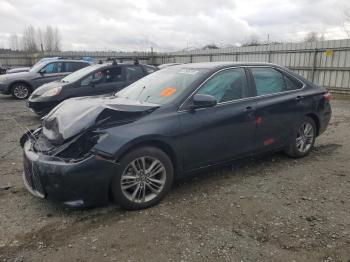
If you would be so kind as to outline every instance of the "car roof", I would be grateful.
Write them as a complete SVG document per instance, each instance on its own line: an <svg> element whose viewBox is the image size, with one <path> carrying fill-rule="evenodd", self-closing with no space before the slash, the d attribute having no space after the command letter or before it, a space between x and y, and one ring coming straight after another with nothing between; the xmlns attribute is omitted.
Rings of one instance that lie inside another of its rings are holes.
<svg viewBox="0 0 350 262"><path fill-rule="evenodd" d="M281 67L275 64L260 62L202 62L200 63L192 63L177 65L176 65L172 67L189 68L208 69L219 69L228 67L241 66L272 66Z"/></svg>
<svg viewBox="0 0 350 262"><path fill-rule="evenodd" d="M82 60L65 59L54 59L50 60L51 59L43 61L44 62L50 63L51 62L80 62L89 63L88 61Z"/></svg>

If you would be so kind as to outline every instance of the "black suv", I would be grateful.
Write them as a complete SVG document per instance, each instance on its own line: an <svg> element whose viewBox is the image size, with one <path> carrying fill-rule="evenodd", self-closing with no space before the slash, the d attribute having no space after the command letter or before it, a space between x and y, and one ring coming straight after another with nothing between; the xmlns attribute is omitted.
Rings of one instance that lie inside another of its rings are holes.
<svg viewBox="0 0 350 262"><path fill-rule="evenodd" d="M96 64L90 66L77 71L62 79L61 80L45 84L34 91L28 100L27 106L33 111L39 115L43 115L49 112L54 107L64 100L74 97L89 96L115 93L125 87L148 74L152 73L159 69L153 66L141 64L136 60L132 63L123 63L111 62Z"/></svg>
<svg viewBox="0 0 350 262"><path fill-rule="evenodd" d="M40 62L36 64L27 72L21 72L2 75L0 77L0 91L4 94L12 94L15 98L20 99L24 99L28 98L31 93L38 87L46 83L54 81L61 79L66 76L73 72L90 65L88 61L78 60L58 59L56 60L49 60Z"/></svg>

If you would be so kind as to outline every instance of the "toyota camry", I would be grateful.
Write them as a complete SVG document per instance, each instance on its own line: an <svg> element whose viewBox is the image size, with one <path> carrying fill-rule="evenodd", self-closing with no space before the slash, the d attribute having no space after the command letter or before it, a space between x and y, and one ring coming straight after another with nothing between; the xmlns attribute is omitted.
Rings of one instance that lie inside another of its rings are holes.
<svg viewBox="0 0 350 262"><path fill-rule="evenodd" d="M291 157L299 158L309 154L317 137L324 132L331 118L330 93L289 70L273 64L220 62L216 63L198 63L177 65L160 70L139 80L112 96L106 97L85 97L68 99L56 107L43 119L40 127L23 135L20 142L23 148L24 166L23 176L25 185L32 194L38 197L52 199L71 207L90 206L99 205L111 200L116 202L126 209L142 209L159 203L169 191L174 180L204 170L209 167L226 164L234 160L266 152L283 151Z"/></svg>

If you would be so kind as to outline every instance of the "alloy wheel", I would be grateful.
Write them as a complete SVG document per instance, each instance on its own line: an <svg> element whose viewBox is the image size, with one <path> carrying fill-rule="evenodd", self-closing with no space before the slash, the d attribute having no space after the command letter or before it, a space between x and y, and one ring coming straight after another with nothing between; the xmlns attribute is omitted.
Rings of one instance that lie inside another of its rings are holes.
<svg viewBox="0 0 350 262"><path fill-rule="evenodd" d="M137 203L143 203L148 202L152 200L158 196L162 191L166 182L166 169L161 161L153 157L144 156L135 159L128 164L121 177L121 187L123 195L130 201Z"/></svg>
<svg viewBox="0 0 350 262"><path fill-rule="evenodd" d="M13 93L16 98L20 99L24 99L28 96L29 92L28 88L26 86L22 85L16 85L13 90Z"/></svg>
<svg viewBox="0 0 350 262"><path fill-rule="evenodd" d="M306 122L301 125L298 130L296 140L296 147L299 152L304 153L310 150L311 147L314 139L314 129L311 123Z"/></svg>

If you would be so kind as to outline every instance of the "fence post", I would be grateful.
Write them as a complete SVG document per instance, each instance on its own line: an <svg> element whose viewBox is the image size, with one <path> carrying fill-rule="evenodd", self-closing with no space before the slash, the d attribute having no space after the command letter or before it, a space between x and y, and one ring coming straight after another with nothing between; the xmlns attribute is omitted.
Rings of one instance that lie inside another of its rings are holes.
<svg viewBox="0 0 350 262"><path fill-rule="evenodd" d="M319 50L315 49L313 53L312 69L311 70L311 82L315 81L314 80L315 73L316 67L316 61L317 51Z"/></svg>

